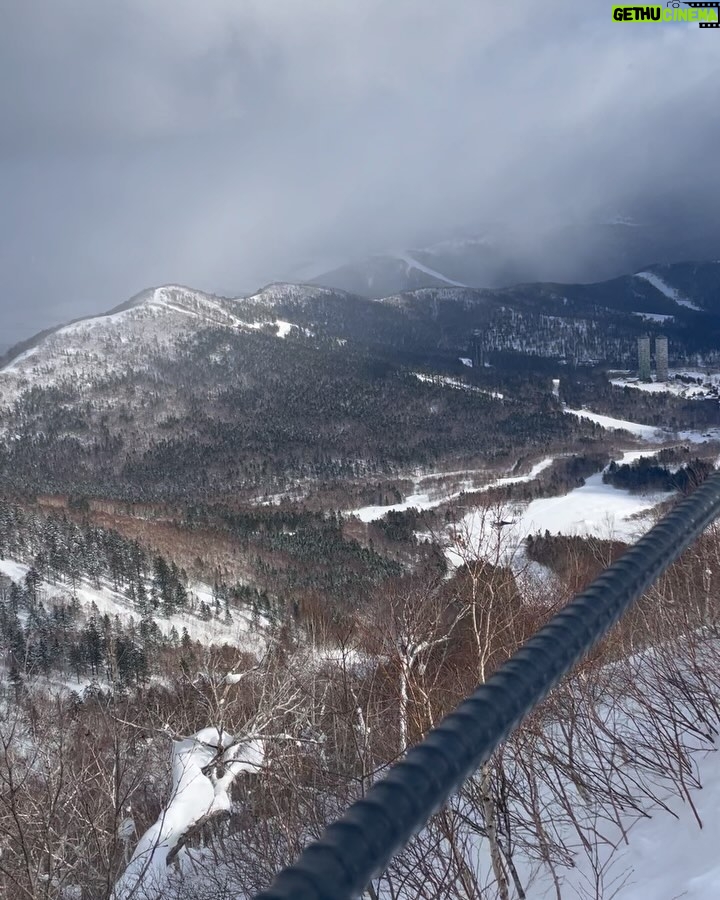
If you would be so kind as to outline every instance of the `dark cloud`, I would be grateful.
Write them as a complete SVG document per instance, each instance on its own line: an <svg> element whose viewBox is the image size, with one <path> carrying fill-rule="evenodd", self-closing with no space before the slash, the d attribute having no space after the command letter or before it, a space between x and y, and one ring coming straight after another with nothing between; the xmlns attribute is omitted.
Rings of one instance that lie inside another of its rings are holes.
<svg viewBox="0 0 720 900"><path fill-rule="evenodd" d="M291 270L295 260L334 260L438 236L461 223L504 220L525 227L529 242L542 224L664 204L668 216L678 203L686 216L697 215L698 173L718 144L720 125L712 112L720 62L719 35L690 26L620 25L611 21L609 2L444 0L205 0L127 0L115 4L94 0L27 0L5 6L0 34L0 264L3 277L2 323L11 340L56 321L106 308L148 285L173 280L224 292L245 290Z"/></svg>

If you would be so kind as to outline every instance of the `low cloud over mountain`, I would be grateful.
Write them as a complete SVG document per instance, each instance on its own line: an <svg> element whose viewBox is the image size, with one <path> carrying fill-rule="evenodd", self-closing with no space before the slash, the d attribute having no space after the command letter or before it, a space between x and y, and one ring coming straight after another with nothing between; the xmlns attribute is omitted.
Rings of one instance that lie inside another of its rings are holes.
<svg viewBox="0 0 720 900"><path fill-rule="evenodd" d="M717 33L683 25L623 25L612 22L608 5L598 0L579 5L562 0L492 4L469 0L404 0L341 3L212 0L202 5L166 0L103 5L89 0L31 0L8 10L0 36L0 194L0 267L3 272L2 324L10 342L44 326L108 306L150 284L179 281L233 294L308 266L317 273L389 248L428 246L458 232L478 234L495 221L513 232L511 269L539 277L602 277L595 262L604 251L587 227L620 216L672 231L665 244L689 232L717 234L717 182L709 164L720 126L706 110L714 96L720 58ZM543 235L582 226L579 240L545 243Z"/></svg>

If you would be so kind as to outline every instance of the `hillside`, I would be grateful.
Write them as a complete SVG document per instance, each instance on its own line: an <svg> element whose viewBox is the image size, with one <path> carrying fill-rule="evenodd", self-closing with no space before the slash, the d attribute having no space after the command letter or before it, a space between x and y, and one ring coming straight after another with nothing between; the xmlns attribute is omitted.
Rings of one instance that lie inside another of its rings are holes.
<svg viewBox="0 0 720 900"><path fill-rule="evenodd" d="M148 291L107 314L77 322L40 336L9 356L0 373L0 477L8 489L146 499L219 498L231 490L248 499L326 480L357 482L374 476L399 477L416 466L455 467L479 455L488 463L509 466L520 455L563 446L592 432L565 417L553 394L552 376L567 375L568 367L603 365L630 368L636 363L636 337L648 328L647 317L661 316L676 361L694 359L698 351L714 361L720 318L717 302L720 265L686 264L592 285L526 285L493 291L447 286L392 295L377 302L322 287L275 284L245 298L221 298L173 285ZM449 390L446 381L415 377L420 372L444 374L468 386L468 390Z"/></svg>
<svg viewBox="0 0 720 900"><path fill-rule="evenodd" d="M520 576L464 550L461 565L448 576L394 579L369 592L363 602L319 628L313 614L269 623L237 606L238 599L219 586L201 600L183 594L184 573L114 535L4 508L0 509L0 550L29 562L0 561L13 583L0 579L0 645L9 673L0 695L0 778L23 788L0 792L5 848L0 866L0 888L55 900L86 896L117 900L135 897L214 900L252 896L348 803L361 796L395 758L525 641L577 582L583 583L620 549L616 542L574 540L565 554L547 538L532 549L557 571L557 579L520 594ZM699 877L709 891L717 882L717 865L706 855L717 832L712 802L717 792L718 676L718 609L717 534L707 533L592 655L501 748L483 774L473 778L373 883L376 891L408 900L429 887L433 896L458 896L469 884L492 897L503 893L490 857L499 845L514 897L552 890L560 898L580 896L590 883L596 897L636 898L638 877L655 886L659 874L678 891ZM191 639L205 628L226 644L212 647ZM657 840L674 846L658 864Z"/></svg>

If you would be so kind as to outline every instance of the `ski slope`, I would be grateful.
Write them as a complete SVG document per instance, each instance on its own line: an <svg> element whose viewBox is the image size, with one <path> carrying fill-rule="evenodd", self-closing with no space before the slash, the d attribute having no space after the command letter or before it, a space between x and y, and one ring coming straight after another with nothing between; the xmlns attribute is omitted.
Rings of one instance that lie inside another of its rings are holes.
<svg viewBox="0 0 720 900"><path fill-rule="evenodd" d="M428 267L419 262L407 253L394 253L395 257L405 263L407 270L407 275L411 269L415 269L421 272L439 280L449 285L457 287L466 287L467 285L449 278L436 270Z"/></svg>
<svg viewBox="0 0 720 900"><path fill-rule="evenodd" d="M554 458L548 457L535 464L529 472L523 475L498 477L488 483L477 485L474 474L486 475L486 472L473 473L469 471L448 473L439 472L417 476L414 481L414 492L401 503L386 506L374 505L366 506L344 512L343 515L353 516L366 523L378 520L391 512L403 512L410 509L427 510L436 508L443 504L459 498L463 494L469 492L485 492L495 487L505 486L534 480L538 475L552 465ZM423 482L446 478L453 476L463 476L460 486L450 491L441 487L435 491L422 486Z"/></svg>
<svg viewBox="0 0 720 900"><path fill-rule="evenodd" d="M702 311L702 309L691 301L683 296L678 290L669 285L657 275L648 271L644 272L636 273L634 277L643 279L649 283L666 297L681 306L696 311Z"/></svg>
<svg viewBox="0 0 720 900"><path fill-rule="evenodd" d="M538 532L574 536L593 536L603 539L633 542L653 524L652 509L673 495L665 492L633 494L602 482L602 472L587 478L583 485L562 496L542 498L526 503L512 501L498 504L493 507L475 509L465 515L459 524L452 528L450 545L446 551L446 557L452 568L461 565L468 554L475 554L495 563L512 565L527 537ZM630 463L642 456L653 456L646 451L631 451L616 458L617 463Z"/></svg>
<svg viewBox="0 0 720 900"><path fill-rule="evenodd" d="M621 430L626 431L649 443L664 443L675 440L691 443L700 444L710 441L720 440L720 427L709 428L701 431L691 429L674 431L668 430L620 419L583 409L576 410L564 407L563 412L582 418L586 418L610 430Z"/></svg>
<svg viewBox="0 0 720 900"><path fill-rule="evenodd" d="M573 415L579 418L585 418L607 429L616 430L624 430L644 440L652 442L662 442L665 438L658 428L612 417L596 413L586 409L571 409L564 406L563 410L566 414Z"/></svg>

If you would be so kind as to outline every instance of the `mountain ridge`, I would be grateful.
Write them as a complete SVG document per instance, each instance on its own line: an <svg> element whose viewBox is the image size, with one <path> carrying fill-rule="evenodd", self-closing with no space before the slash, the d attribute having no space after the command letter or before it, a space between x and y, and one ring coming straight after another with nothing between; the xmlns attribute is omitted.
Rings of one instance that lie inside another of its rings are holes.
<svg viewBox="0 0 720 900"><path fill-rule="evenodd" d="M628 272L640 271L652 265L675 264L691 258L713 258L717 256L720 224L700 230L697 226L670 227L663 221L636 221L626 216L615 216L610 219L575 223L538 223L532 230L500 224L399 251L382 251L370 256L349 260L313 275L312 283L327 284L373 298L448 281L480 288L507 288L519 283L551 282L568 283L592 283L616 278ZM402 260L409 257L414 265L403 267Z"/></svg>
<svg viewBox="0 0 720 900"><path fill-rule="evenodd" d="M681 280L678 285L669 284L670 290L692 292L698 288L693 283L693 273L699 269L720 265L717 261L687 261L674 264L654 264L634 273L598 282L522 282L501 288L479 288L448 280L407 290L394 291L377 298L368 298L340 288L311 282L272 281L252 293L234 297L228 297L173 283L148 288L106 311L74 319L67 323L41 331L8 349L0 359L0 375L18 357L49 337L80 327L92 328L106 320L148 307L164 307L184 315L205 316L208 324L226 324L238 327L256 327L254 320L245 321L237 314L244 311L254 317L261 309L301 307L311 301L326 299L359 303L371 299L386 305L407 305L413 296L419 298L428 297L428 291L442 291L436 295L444 299L475 297L502 302L503 298L517 298L524 293L537 295L564 291L576 298L584 293L589 297L634 279L643 278L647 271L655 278L646 279L655 290L656 305L665 306L667 311L683 314L675 302L668 308L665 301L672 298L668 292L656 287L663 275ZM708 308L713 298L703 289L701 302L690 301L696 312L720 313L720 301ZM646 288L635 292L642 301L649 299ZM616 304L606 307L610 309L622 309ZM397 262L406 262L398 257Z"/></svg>
<svg viewBox="0 0 720 900"><path fill-rule="evenodd" d="M684 360L706 347L717 347L720 330L720 264L715 261L652 266L621 278L593 284L528 283L495 290L444 284L372 300L323 286L274 281L242 297L223 297L176 284L148 288L109 310L38 334L0 370L0 475L7 485L26 485L32 490L88 493L95 496L174 498L187 484L188 496L218 497L229 488L251 501L303 484L397 476L415 466L443 465L479 454L503 465L545 442L555 446L581 432L567 427L551 381L571 370L603 364L633 368L637 352L636 337L659 324L671 337L671 353Z"/></svg>

